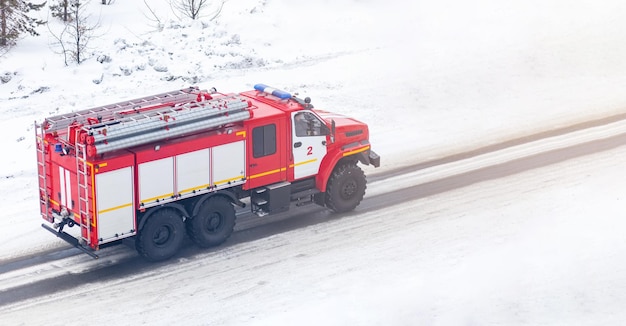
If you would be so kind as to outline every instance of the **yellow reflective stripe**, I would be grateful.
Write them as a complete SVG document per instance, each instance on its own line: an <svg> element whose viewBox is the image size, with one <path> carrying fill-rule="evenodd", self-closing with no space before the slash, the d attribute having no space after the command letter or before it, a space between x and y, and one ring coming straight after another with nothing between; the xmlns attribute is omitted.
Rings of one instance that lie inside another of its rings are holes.
<svg viewBox="0 0 626 326"><path fill-rule="evenodd" d="M120 209L132 206L132 203L128 203L128 204L121 205L114 207L98 211L98 214L101 214L109 212Z"/></svg>
<svg viewBox="0 0 626 326"><path fill-rule="evenodd" d="M245 139L246 135L246 131L240 131L236 133L236 136L243 136Z"/></svg>
<svg viewBox="0 0 626 326"><path fill-rule="evenodd" d="M96 185L95 178L94 167L92 163L86 162L89 167L91 176L91 182L92 204L92 212L96 212L96 191L95 187ZM95 229L96 225L96 220L97 220L96 216L91 216L91 224ZM79 191L81 191L79 186L78 192ZM81 222L82 224L82 220L81 218ZM89 212L86 213L89 214ZM80 199L80 194L79 197ZM87 201L88 203L88 198Z"/></svg>
<svg viewBox="0 0 626 326"><path fill-rule="evenodd" d="M48 200L53 204L59 206L60 206L59 203L54 200L50 198Z"/></svg>
<svg viewBox="0 0 626 326"><path fill-rule="evenodd" d="M318 160L316 159L318 158L316 158L309 160L300 162L293 164L292 164L288 167L292 168L296 166L304 165L307 164L312 163Z"/></svg>
<svg viewBox="0 0 626 326"><path fill-rule="evenodd" d="M241 175L233 178L218 181L213 184L217 185L227 183L232 181L241 180L245 177L242 175Z"/></svg>
<svg viewBox="0 0 626 326"><path fill-rule="evenodd" d="M252 179L265 176L268 175L278 173L286 170L286 168L281 168L277 169L252 175L248 178Z"/></svg>
<svg viewBox="0 0 626 326"><path fill-rule="evenodd" d="M205 184L203 185L186 189L179 191L179 193L192 192L196 190L204 189L208 189L206 188L210 187L210 184Z"/></svg>
<svg viewBox="0 0 626 326"><path fill-rule="evenodd" d="M343 156L347 156L362 152L367 150L371 147L369 145L362 148L346 152L343 153Z"/></svg>
<svg viewBox="0 0 626 326"><path fill-rule="evenodd" d="M174 194L173 193L169 193L167 194L150 198L143 199L140 201L144 202L149 201L154 201L158 200L167 199L171 198Z"/></svg>

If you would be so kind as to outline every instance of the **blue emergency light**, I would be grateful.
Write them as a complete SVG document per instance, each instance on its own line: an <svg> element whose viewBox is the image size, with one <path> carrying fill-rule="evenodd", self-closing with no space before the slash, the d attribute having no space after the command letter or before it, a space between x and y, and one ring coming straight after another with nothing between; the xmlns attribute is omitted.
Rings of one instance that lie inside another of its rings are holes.
<svg viewBox="0 0 626 326"><path fill-rule="evenodd" d="M273 95L281 99L288 99L292 97L290 93L270 87L264 84L256 84L255 86L254 84L254 89L258 91Z"/></svg>

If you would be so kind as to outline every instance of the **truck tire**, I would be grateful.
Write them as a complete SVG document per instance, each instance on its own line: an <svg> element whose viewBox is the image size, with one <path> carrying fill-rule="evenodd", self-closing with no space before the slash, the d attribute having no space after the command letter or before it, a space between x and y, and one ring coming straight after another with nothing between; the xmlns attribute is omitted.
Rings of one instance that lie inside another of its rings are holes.
<svg viewBox="0 0 626 326"><path fill-rule="evenodd" d="M162 208L148 217L145 224L137 235L136 248L140 255L150 261L160 261L168 259L175 255L180 249L184 241L185 233L185 229L182 217L177 210L169 208Z"/></svg>
<svg viewBox="0 0 626 326"><path fill-rule="evenodd" d="M205 248L216 246L221 244L232 234L235 224L235 210L230 200L222 196L214 196L203 202L200 207L196 216L186 221L187 231L191 239L199 246Z"/></svg>
<svg viewBox="0 0 626 326"><path fill-rule="evenodd" d="M334 170L329 179L326 191L326 206L338 213L347 212L355 209L364 197L366 186L366 181L365 174L355 162L339 164Z"/></svg>

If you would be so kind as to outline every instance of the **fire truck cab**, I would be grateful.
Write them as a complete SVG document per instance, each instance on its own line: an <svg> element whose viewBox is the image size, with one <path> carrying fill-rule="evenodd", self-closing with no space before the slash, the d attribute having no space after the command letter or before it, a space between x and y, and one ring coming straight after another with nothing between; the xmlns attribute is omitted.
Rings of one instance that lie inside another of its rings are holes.
<svg viewBox="0 0 626 326"><path fill-rule="evenodd" d="M301 99L286 92L257 83L252 90L235 94L218 93L214 88L208 91L193 87L46 118L42 123L35 122L41 215L46 222L44 228L95 258L98 249L127 240L134 240L137 251L148 260L157 261L170 258L178 252L186 234L200 247L211 247L223 243L233 231L236 219L235 206L247 207L258 216L287 211L293 203L315 203L337 212L352 211L364 197L367 179L357 163L379 167L381 158L370 148L368 126L355 119L313 108L309 98ZM79 227L73 235L64 228Z"/></svg>

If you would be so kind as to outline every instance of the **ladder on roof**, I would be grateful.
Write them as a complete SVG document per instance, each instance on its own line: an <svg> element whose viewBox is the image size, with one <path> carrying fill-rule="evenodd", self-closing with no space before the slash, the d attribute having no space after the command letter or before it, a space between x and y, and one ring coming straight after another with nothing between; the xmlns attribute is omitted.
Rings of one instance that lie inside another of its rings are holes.
<svg viewBox="0 0 626 326"><path fill-rule="evenodd" d="M201 130L205 130L245 120L252 116L250 111L251 103L239 95L226 95L204 100L200 102L193 101L176 107L164 107L160 106L156 109L152 109L136 114L117 119L115 121L83 126L82 130L87 134L89 156L145 144L151 142L191 134Z"/></svg>
<svg viewBox="0 0 626 326"><path fill-rule="evenodd" d="M193 95L193 99L186 101L181 101L175 104L167 103L148 106L143 109L129 109L125 111L116 111L116 118L107 122L103 119L101 123L85 125L85 129L96 129L108 125L108 129L111 130L121 124L130 123L143 123L156 120L168 122L168 120L183 119L189 117L207 117L234 110L239 110L248 106L248 102L239 95L231 94L209 99L197 101L197 95Z"/></svg>
<svg viewBox="0 0 626 326"><path fill-rule="evenodd" d="M47 188L48 172L46 166L45 147L46 149L45 140L45 132L43 128L37 124L35 120L35 131L37 156L38 172L38 181L40 196L40 204L42 217L48 220L47 213L47 209L49 206L49 198Z"/></svg>
<svg viewBox="0 0 626 326"><path fill-rule="evenodd" d="M187 103L195 100L201 92L198 87L191 87L173 91L117 103L88 109L50 117L45 119L45 126L46 132L50 132L64 130L71 125L75 123L82 124L87 124L91 121L114 121L120 112L127 112L134 109L162 104L174 105L182 103Z"/></svg>
<svg viewBox="0 0 626 326"><path fill-rule="evenodd" d="M89 194L90 196L88 185L88 167L86 155L86 144L76 143L76 155L77 177L78 205L78 210L81 229L81 237L85 242L86 244L91 245L91 230L92 218L89 212ZM76 129L76 133L80 132Z"/></svg>

